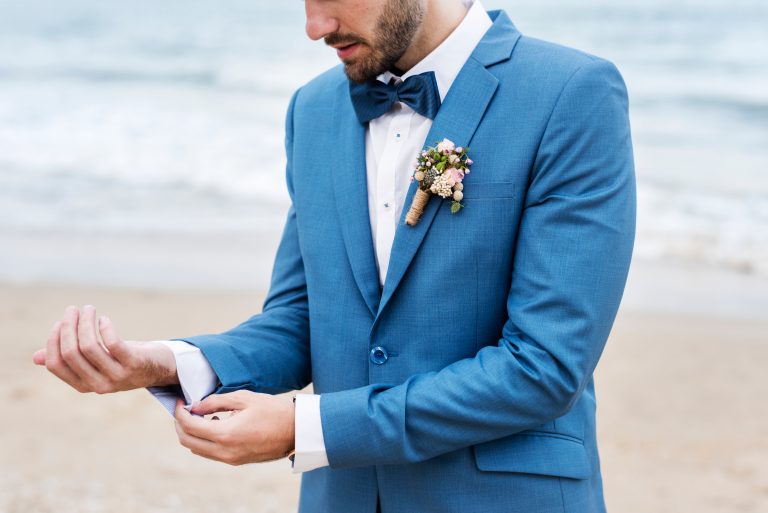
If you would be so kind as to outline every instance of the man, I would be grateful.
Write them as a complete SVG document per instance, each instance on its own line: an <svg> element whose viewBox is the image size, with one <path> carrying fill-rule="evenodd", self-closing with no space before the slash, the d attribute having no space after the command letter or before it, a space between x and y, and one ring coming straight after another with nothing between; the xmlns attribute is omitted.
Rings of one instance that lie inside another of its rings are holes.
<svg viewBox="0 0 768 513"><path fill-rule="evenodd" d="M335 47L342 63L299 89L291 98L286 121L287 184L291 202L263 311L228 332L159 343L122 342L108 318L97 318L93 307L70 307L34 360L79 390L102 392L180 384L188 401L216 392L192 406L192 416L176 399L174 413L180 442L198 455L234 464L281 458L295 449L295 471L302 471L301 512L604 512L595 430L595 399L592 375L612 325L624 287L634 238L635 188L626 89L614 65L595 56L521 35L504 12L457 0L306 0L307 35ZM420 182L411 180L417 155L444 139L467 149L471 171L463 179L458 213L444 197L431 195L416 225L403 222ZM275 393L301 389L311 382L316 395L300 394L296 403ZM231 410L238 414L216 421L198 415ZM163 401L170 388L151 388Z"/></svg>

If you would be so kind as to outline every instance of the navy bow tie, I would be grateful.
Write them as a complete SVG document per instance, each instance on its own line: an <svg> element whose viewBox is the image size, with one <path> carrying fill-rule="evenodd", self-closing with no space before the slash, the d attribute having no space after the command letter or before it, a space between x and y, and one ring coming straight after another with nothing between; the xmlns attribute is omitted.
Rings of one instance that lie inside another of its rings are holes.
<svg viewBox="0 0 768 513"><path fill-rule="evenodd" d="M409 77L404 81L396 85L384 83L376 79L360 84L350 81L350 92L353 105L357 116L360 123L365 123L386 113L395 101L399 101L409 106L418 113L430 119L434 119L440 106L441 102L434 73L430 71Z"/></svg>

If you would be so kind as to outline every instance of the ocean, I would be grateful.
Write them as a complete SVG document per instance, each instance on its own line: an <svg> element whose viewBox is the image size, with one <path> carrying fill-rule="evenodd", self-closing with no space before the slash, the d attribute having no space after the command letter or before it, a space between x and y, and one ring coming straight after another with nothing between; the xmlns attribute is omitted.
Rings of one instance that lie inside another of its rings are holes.
<svg viewBox="0 0 768 513"><path fill-rule="evenodd" d="M288 201L284 179L283 129L285 108L293 90L338 61L333 51L305 36L303 2L281 2L180 0L116 2L92 0L0 0L0 232L8 242L15 235L70 240L101 234L162 238L164 234L267 233L271 245L277 240ZM504 8L522 34L575 47L614 61L628 85L638 184L639 208L636 259L713 266L755 276L768 277L768 2L761 0L623 0L544 0L484 1L486 8ZM54 256L32 260L13 243L0 248L0 279L76 277L71 267L58 272Z"/></svg>

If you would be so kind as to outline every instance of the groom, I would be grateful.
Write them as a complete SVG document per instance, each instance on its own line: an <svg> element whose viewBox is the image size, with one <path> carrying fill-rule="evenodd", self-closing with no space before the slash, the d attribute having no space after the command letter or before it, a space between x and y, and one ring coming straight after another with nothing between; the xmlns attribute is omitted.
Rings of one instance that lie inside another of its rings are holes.
<svg viewBox="0 0 768 513"><path fill-rule="evenodd" d="M34 360L81 391L109 392L147 386L163 400L178 389L189 402L216 392L187 410L180 399L172 405L180 442L197 454L233 464L270 460L295 452L294 471L303 471L300 512L476 512L493 513L604 512L595 429L594 372L619 305L631 256L635 216L635 188L626 88L614 64L592 55L521 35L503 11L486 12L478 0L306 0L306 33L335 48L342 63L300 88L291 98L286 121L287 183L291 203L263 311L227 332L158 343L121 341L107 317L98 318L93 307L70 307ZM472 165L451 199L433 192L416 224L403 222L420 183L411 179L420 151L446 139L465 149ZM279 396L272 394L301 389L312 382L315 395ZM199 415L232 410L237 414L219 421Z"/></svg>

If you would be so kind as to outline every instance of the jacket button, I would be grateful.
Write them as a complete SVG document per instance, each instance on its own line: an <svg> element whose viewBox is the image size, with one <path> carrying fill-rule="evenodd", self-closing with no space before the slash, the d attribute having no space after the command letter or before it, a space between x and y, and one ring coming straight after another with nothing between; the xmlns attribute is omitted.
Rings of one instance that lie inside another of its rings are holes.
<svg viewBox="0 0 768 513"><path fill-rule="evenodd" d="M369 356L371 362L375 364L380 365L384 364L388 359L389 355L385 348L380 346L376 346L371 349Z"/></svg>

